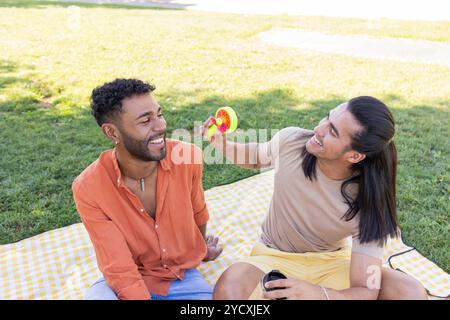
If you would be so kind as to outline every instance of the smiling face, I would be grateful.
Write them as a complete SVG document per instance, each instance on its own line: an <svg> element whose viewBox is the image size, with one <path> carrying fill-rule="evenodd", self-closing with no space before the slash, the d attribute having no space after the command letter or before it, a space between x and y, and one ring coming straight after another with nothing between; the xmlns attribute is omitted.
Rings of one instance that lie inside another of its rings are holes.
<svg viewBox="0 0 450 320"><path fill-rule="evenodd" d="M343 103L330 111L326 117L322 119L314 129L314 136L307 142L306 147L307 151L319 159L332 161L335 160L345 160L354 163L361 160L355 161L361 154L351 149L352 136L361 130L361 126L354 117L347 109L347 103Z"/></svg>
<svg viewBox="0 0 450 320"><path fill-rule="evenodd" d="M122 102L122 111L119 116L120 118L117 125L119 133L119 138L123 146L128 152L131 155L137 159L145 161L158 161L164 158L166 154L166 144L165 137L167 125L162 113L162 109L151 94L143 94L141 95L135 95L129 98L125 98Z"/></svg>

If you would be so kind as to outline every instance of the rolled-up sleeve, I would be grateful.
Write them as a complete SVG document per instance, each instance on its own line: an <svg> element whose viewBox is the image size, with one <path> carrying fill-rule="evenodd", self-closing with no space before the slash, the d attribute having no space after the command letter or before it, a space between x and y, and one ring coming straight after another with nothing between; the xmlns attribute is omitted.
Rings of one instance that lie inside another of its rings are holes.
<svg viewBox="0 0 450 320"><path fill-rule="evenodd" d="M206 204L202 182L202 178L203 164L201 163L199 164L194 164L193 173L193 182L191 195L191 199L194 213L194 217L195 223L199 226L205 224L209 219L209 212ZM201 152L201 150L197 149L196 152Z"/></svg>
<svg viewBox="0 0 450 320"><path fill-rule="evenodd" d="M280 135L278 131L272 138L272 139L268 141L263 143L261 142L257 144L257 152L258 162L262 164L267 165L273 166L275 162L275 159L278 154L279 148L279 139Z"/></svg>
<svg viewBox="0 0 450 320"><path fill-rule="evenodd" d="M272 137L270 141L265 142L261 142L257 144L257 152L258 162L264 165L268 165L272 167L276 167L278 163L281 153L286 146L286 143L290 140L294 140L297 136L305 133L306 131L303 129L295 127L288 127L280 130Z"/></svg>
<svg viewBox="0 0 450 320"><path fill-rule="evenodd" d="M121 300L146 300L150 299L150 295L136 264L128 247L126 241L117 227L89 196L88 191L84 189L82 185L74 182L72 189L75 203L77 210L93 244L97 259L98 266L108 284Z"/></svg>

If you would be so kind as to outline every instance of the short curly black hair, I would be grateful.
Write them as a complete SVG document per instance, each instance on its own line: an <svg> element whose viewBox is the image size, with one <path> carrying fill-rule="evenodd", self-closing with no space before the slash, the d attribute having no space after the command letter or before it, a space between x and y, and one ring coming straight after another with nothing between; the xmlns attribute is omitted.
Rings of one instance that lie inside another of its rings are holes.
<svg viewBox="0 0 450 320"><path fill-rule="evenodd" d="M149 84L137 79L115 79L114 81L107 83L94 89L91 96L91 113L95 118L99 126L111 119L114 116L121 112L123 99L138 95L149 93L155 90L155 86Z"/></svg>

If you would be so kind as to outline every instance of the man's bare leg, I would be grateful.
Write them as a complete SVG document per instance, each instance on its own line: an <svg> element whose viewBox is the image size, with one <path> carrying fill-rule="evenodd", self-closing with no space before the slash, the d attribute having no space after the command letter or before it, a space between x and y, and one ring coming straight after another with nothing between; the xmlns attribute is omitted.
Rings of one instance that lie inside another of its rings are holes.
<svg viewBox="0 0 450 320"><path fill-rule="evenodd" d="M215 286L213 294L213 299L218 300L245 300L249 298L255 288L259 283L264 274L264 272L258 268L248 263L237 263L232 265L222 273Z"/></svg>
<svg viewBox="0 0 450 320"><path fill-rule="evenodd" d="M424 300L428 299L428 297L425 289L419 281L408 275L399 271L387 268L382 268L382 278L381 289L378 298L380 300Z"/></svg>

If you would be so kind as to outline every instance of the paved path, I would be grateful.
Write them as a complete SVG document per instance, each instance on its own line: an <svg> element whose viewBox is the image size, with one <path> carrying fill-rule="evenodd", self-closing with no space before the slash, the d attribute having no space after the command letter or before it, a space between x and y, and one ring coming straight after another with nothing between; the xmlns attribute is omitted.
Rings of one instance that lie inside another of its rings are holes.
<svg viewBox="0 0 450 320"><path fill-rule="evenodd" d="M450 2L446 0L378 0L374 1L364 0L66 0L73 2L73 1L103 4L124 4L140 6L193 10L247 14L262 14L275 15L280 14L312 16L355 17L353 18L374 19L384 18L414 20L445 20L450 21Z"/></svg>
<svg viewBox="0 0 450 320"><path fill-rule="evenodd" d="M334 16L353 17L369 19L378 19L382 17L397 19L435 20L450 20L450 0L382 0L372 1L350 0L211 0L66 0L71 1L105 4L116 4L176 9L197 10L217 12L229 12L243 14L280 14L322 16ZM293 29L280 29L267 31L259 35L260 39L268 44L322 52L372 58L390 59L423 63L429 63L450 66L450 44L437 42L387 38L375 38L364 36L333 35L317 32L309 32Z"/></svg>
<svg viewBox="0 0 450 320"><path fill-rule="evenodd" d="M265 43L286 47L292 47L307 50L369 58L376 58L418 62L445 65L450 67L450 44L437 42L389 38L377 38L365 36L356 36L327 34L319 32L309 32L292 29L274 29L257 35Z"/></svg>

